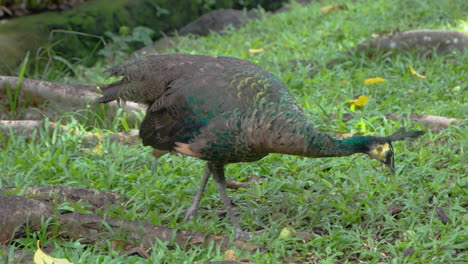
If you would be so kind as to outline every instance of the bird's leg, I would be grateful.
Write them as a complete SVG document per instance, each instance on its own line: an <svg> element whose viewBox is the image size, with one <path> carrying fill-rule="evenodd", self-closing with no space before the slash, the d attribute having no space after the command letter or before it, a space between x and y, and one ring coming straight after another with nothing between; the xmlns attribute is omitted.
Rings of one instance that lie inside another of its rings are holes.
<svg viewBox="0 0 468 264"><path fill-rule="evenodd" d="M211 175L211 172L209 168L208 163L205 167L204 173L201 185L196 194L193 198L193 201L190 207L187 209L185 217L185 221L187 221L194 217L196 215L199 204L200 204L201 198L205 188L210 175Z"/></svg>
<svg viewBox="0 0 468 264"><path fill-rule="evenodd" d="M228 216L229 216L235 230L236 239L251 239L252 237L251 233L242 231L242 230L233 211L233 208L229 199L226 192L226 184L224 172L224 165L213 164L209 162L207 165L213 174L213 178L220 196L227 211Z"/></svg>

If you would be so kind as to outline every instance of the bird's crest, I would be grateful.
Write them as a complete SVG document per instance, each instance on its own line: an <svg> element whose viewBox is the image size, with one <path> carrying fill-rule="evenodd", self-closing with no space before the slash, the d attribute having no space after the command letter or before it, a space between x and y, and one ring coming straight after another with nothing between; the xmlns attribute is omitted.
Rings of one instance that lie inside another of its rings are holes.
<svg viewBox="0 0 468 264"><path fill-rule="evenodd" d="M388 137L388 139L390 142L395 141L399 141L407 139L411 140L416 138L424 134L425 133L424 131L414 130L406 130L405 128L401 128L403 129L400 129Z"/></svg>

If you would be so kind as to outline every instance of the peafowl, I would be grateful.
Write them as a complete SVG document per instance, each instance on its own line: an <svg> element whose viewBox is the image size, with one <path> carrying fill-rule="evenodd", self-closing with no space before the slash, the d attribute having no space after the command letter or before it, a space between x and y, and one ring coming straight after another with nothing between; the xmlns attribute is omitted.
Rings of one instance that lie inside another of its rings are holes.
<svg viewBox="0 0 468 264"><path fill-rule="evenodd" d="M153 147L153 155L159 156L172 151L207 161L201 185L186 213L186 222L195 215L208 179L212 175L218 191L232 223L237 238L250 237L249 233L243 232L233 212L232 206L226 192L224 166L229 163L258 161L270 153L278 153L316 158L346 156L357 153L364 153L385 164L394 171L394 153L391 142L421 136L423 131L401 130L388 137L359 136L338 140L316 129L293 99L285 85L269 73L251 62L231 57L217 57L198 55L174 54L164 54L142 57L113 67L107 70L111 75L123 78L102 88L102 97L98 98L98 103L133 101L147 106L146 114L140 126L140 135L143 145Z"/></svg>

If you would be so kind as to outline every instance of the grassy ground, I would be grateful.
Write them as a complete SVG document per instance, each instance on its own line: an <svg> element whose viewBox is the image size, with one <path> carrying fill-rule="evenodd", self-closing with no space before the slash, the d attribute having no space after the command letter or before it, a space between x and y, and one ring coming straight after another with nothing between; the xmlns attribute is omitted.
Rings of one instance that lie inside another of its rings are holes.
<svg viewBox="0 0 468 264"><path fill-rule="evenodd" d="M271 155L255 163L236 164L227 166L227 176L239 180L255 175L265 175L269 180L245 189L228 192L240 212L239 220L244 229L252 231L266 229L266 233L254 237L253 242L268 245L269 252L252 254L236 251L238 257L256 263L291 262L298 259L310 263L462 263L467 260L466 203L467 164L465 155L468 131L466 125L453 125L444 130L432 131L408 120L390 121L383 118L386 113L423 113L464 119L467 115L468 67L468 53L422 59L407 54L371 60L363 57L356 57L331 68L324 67L326 62L377 33L394 30L425 29L455 29L468 32L468 5L462 0L433 1L379 0L375 1L347 1L348 9L324 14L319 11L321 7L336 3L332 1L318 1L306 7L292 5L291 11L267 17L224 35L213 34L199 39L184 37L177 48L169 52L234 56L256 62L282 80L318 127L326 131L381 135L388 135L402 126L426 130L427 134L415 142L395 144L397 173L392 176L376 162L359 155L343 158L311 159L281 155ZM215 211L223 207L212 182L208 185L197 219L184 224L182 211L188 207L201 179L204 162L189 157L167 155L155 162L149 154L150 149L139 146L130 147L104 142L103 156L92 152L93 146L82 145L80 136L57 132L53 138L44 136L40 141L30 142L24 139L0 137L0 165L2 172L0 187L21 186L61 185L113 191L125 194L136 202L134 207L115 213L117 217L190 230L232 235L233 231L229 220L217 216ZM158 243L153 246L151 258L147 260L134 256L120 256L107 245L89 246L76 241L64 241L43 232L31 233L16 244L33 253L35 242L39 237L44 245L56 245L55 256L64 257L75 263L190 263L223 260L223 252L202 248L185 251ZM350 112L346 102L360 95L371 96L368 104L356 112L357 118L345 123L339 120L329 120L326 114ZM109 65L101 63L90 69L75 67L76 76L66 81L83 82L102 82L105 76L102 72ZM92 124L97 124L95 130L102 133L122 130L120 115L105 122L72 122L71 126L89 130ZM296 238L279 239L280 231L286 227L313 234L313 239L304 242ZM317 65L314 74L309 73L309 67L290 65L289 60L311 60ZM438 207L444 208L450 220L444 225L435 213ZM366 86L363 80L377 76L384 78L386 82ZM392 204L401 205L402 211L393 217L386 209ZM429 78L421 79L409 73L410 66ZM248 50L264 48L262 54L252 55ZM99 116L87 115L99 121Z"/></svg>

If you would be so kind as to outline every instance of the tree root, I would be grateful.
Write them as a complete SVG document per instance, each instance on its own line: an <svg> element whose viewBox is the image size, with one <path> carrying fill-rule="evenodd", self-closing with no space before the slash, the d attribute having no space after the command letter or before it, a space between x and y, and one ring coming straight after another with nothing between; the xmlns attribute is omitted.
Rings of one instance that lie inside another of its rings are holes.
<svg viewBox="0 0 468 264"><path fill-rule="evenodd" d="M97 91L98 85L84 85L60 84L37 80L33 80L24 78L21 82L21 97L28 97L28 103L39 105L43 104L46 102L52 102L62 109L70 111L78 109L86 109L87 106L94 103L101 95L90 90ZM120 106L115 102L109 103L109 108L108 112L115 113L117 109L122 107L126 111L130 113L144 111L144 108L136 103L130 102ZM6 76L0 76L0 93L5 93L9 86L12 89L16 89L18 81L18 77ZM129 120L137 120L137 115L133 114L129 114Z"/></svg>
<svg viewBox="0 0 468 264"><path fill-rule="evenodd" d="M86 189L62 186L45 186L41 187L26 187L28 188L10 187L0 188L0 194L4 195L15 194L20 194L26 197L31 197L35 200L48 204L53 207L54 203L60 204L66 202L76 203L80 202L84 202L90 205L88 209L95 211L95 209L103 210L105 211L117 204L126 203L130 203L129 199L120 194L111 192Z"/></svg>
<svg viewBox="0 0 468 264"><path fill-rule="evenodd" d="M415 122L419 123L429 128L434 129L448 128L452 123L465 122L464 120L459 119L440 116L427 115L421 114L402 114L393 113L387 114L384 117L390 120L397 120L404 119L408 118ZM354 118L354 115L350 113L344 113L341 117L342 121L346 122ZM330 114L329 117L333 119L337 118L337 114Z"/></svg>
<svg viewBox="0 0 468 264"><path fill-rule="evenodd" d="M337 64L349 61L349 57L355 57L356 51L363 54L368 57L376 57L385 54L395 54L413 52L417 55L430 58L432 53L443 54L449 53L455 51L463 52L468 50L468 33L450 30L414 30L410 31L400 32L388 35L380 36L366 41L358 45L354 49L340 53L336 58L330 60L326 63L325 67L329 68ZM309 74L315 74L320 68L320 63L309 59L302 60L290 60L289 62L294 68L309 65Z"/></svg>
<svg viewBox="0 0 468 264"><path fill-rule="evenodd" d="M58 186L53 187L31 187L23 189L17 188L0 188L0 203L2 207L0 211L0 245L5 244L15 239L23 237L27 231L36 231L42 229L44 225L53 226L53 232L57 232L59 236L65 239L69 238L78 239L83 243L94 244L103 240L118 241L120 245L124 244L123 251L128 252L136 252L140 255L146 256L145 251L140 247L149 248L158 240L176 245L184 249L195 247L206 247L212 243L223 251L232 246L248 251L265 250L261 246L241 240L232 240L227 237L200 232L194 232L147 224L139 222L124 220L96 214L65 213L58 215L56 209L59 204L65 202L86 202L95 209L102 209L120 203L128 202L127 198L114 193ZM14 194L21 193L32 198L20 196L6 195L4 193ZM126 241L118 240L122 237L126 237ZM5 250L3 257L10 252ZM51 220L55 224L50 224Z"/></svg>
<svg viewBox="0 0 468 264"><path fill-rule="evenodd" d="M62 125L58 126L55 122L50 122L44 123L43 121L33 120L0 120L0 133L5 133L3 134L9 135L13 134L16 136L22 136L28 138L32 138L35 131L41 128L47 127L47 129L51 134L57 126L60 129L69 133L79 134L79 132L68 129L67 127Z"/></svg>
<svg viewBox="0 0 468 264"><path fill-rule="evenodd" d="M34 258L34 254L33 254L20 250L9 247L0 246L0 263L6 263L25 264L29 264L34 263L33 258ZM10 254L11 251L11 256Z"/></svg>
<svg viewBox="0 0 468 264"><path fill-rule="evenodd" d="M357 49L364 52L368 56L373 57L376 53L397 52L403 52L414 51L417 55L427 56L431 54L433 50L439 54L444 54L456 50L463 52L468 49L468 33L461 32L450 30L412 30L379 37L369 40L358 45Z"/></svg>
<svg viewBox="0 0 468 264"><path fill-rule="evenodd" d="M112 218L94 214L88 214L71 213L60 215L58 220L62 228L61 232L63 236L77 239L81 239L83 243L89 243L93 244L100 240L112 238L114 233L124 237L128 240L147 248L151 247L157 239L164 242L174 243L185 250L194 247L205 247L212 243L217 246L223 251L227 250L231 245L243 250L255 252L255 251L264 249L260 246L240 240L232 240L224 236L216 235L200 232L194 232L186 230L179 230L171 228Z"/></svg>
<svg viewBox="0 0 468 264"><path fill-rule="evenodd" d="M49 204L36 200L18 196L13 196L0 194L0 203L2 207L0 211L0 245L11 240L25 235L26 229L33 230L39 230L41 225L41 218L45 219L51 217L53 213L53 207Z"/></svg>
<svg viewBox="0 0 468 264"><path fill-rule="evenodd" d="M34 132L41 128L45 128L51 135L55 129L59 129L63 132L69 133L77 135L85 135L82 142L89 143L96 143L99 139L97 135L93 133L83 133L76 130L63 125L59 125L53 122L47 122L35 120L0 120L0 133L3 133L9 136L13 135L18 136L22 136L28 138L33 138L33 135L40 136ZM121 132L103 135L103 139L109 138L111 142L117 142L129 145L135 145L140 143L138 130L130 130L132 131Z"/></svg>

